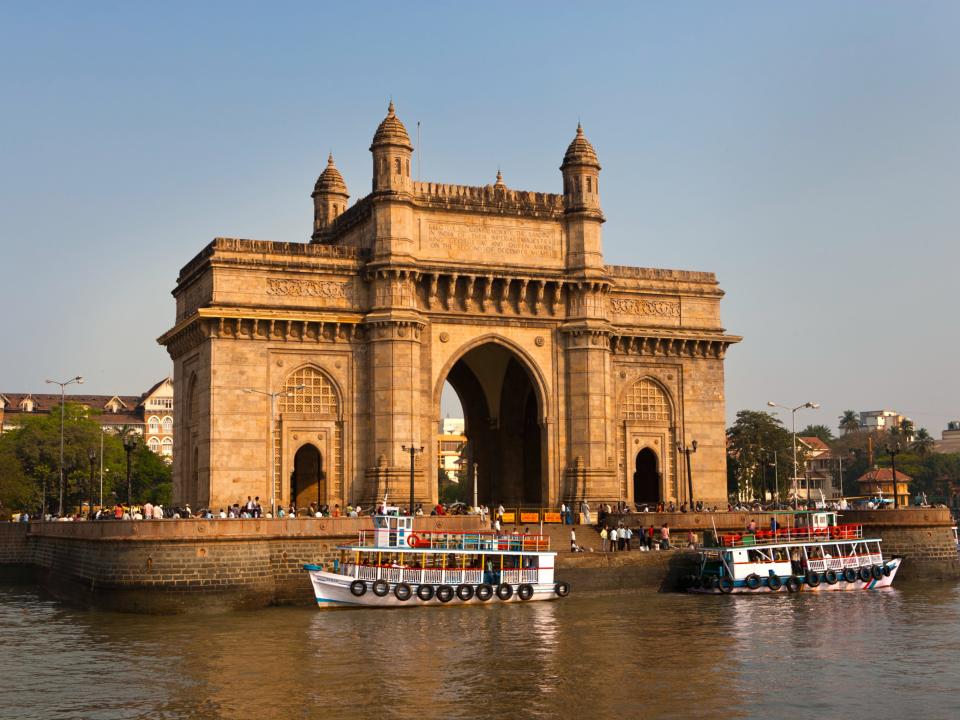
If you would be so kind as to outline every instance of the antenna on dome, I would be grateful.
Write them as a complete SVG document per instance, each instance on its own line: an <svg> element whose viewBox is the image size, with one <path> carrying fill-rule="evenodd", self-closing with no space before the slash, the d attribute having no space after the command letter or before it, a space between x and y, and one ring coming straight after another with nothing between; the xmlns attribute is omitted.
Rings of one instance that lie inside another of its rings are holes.
<svg viewBox="0 0 960 720"><path fill-rule="evenodd" d="M420 133L421 123L418 119L417 124L417 150L416 148L417 156L418 182L422 182L422 159L421 142Z"/></svg>

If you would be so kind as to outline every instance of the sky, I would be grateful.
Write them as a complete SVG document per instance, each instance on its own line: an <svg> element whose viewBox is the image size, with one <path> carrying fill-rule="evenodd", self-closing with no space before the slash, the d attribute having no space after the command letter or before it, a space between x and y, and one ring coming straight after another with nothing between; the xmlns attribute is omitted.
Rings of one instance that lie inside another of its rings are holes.
<svg viewBox="0 0 960 720"><path fill-rule="evenodd" d="M956 289L960 259L960 2L723 2L248 3L238 1L197 3L91 2L0 3L0 268L4 281L0 392L45 392L44 378L86 377L84 393L137 394L173 369L157 339L174 321L173 287L179 270L215 236L307 242L312 228L312 186L332 150L354 201L370 191L369 143L391 97L410 131L420 122L422 179L470 185L492 183L499 166L509 187L560 193L559 163L580 119L601 160L605 259L612 264L713 271L727 294L721 307L727 331L746 338L726 355L727 412L817 401L823 408L798 414L798 420L835 426L841 410L897 409L938 437L947 420L960 418Z"/></svg>

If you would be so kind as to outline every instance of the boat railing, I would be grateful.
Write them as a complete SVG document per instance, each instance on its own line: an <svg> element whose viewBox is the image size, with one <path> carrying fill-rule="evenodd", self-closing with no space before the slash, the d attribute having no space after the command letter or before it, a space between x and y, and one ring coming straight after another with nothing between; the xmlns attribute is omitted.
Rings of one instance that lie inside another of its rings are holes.
<svg viewBox="0 0 960 720"><path fill-rule="evenodd" d="M479 532L444 532L423 531L407 535L406 547L420 549L469 551L473 552L490 551L529 552L548 551L550 546L549 536L538 534ZM376 547L374 531L365 530L359 533L359 545L365 547Z"/></svg>
<svg viewBox="0 0 960 720"><path fill-rule="evenodd" d="M877 564L882 564L883 560L881 553L868 553L850 556L819 559L808 559L807 564L808 568L815 571L822 572L828 570L841 570L849 567L855 568Z"/></svg>
<svg viewBox="0 0 960 720"><path fill-rule="evenodd" d="M483 570L479 568L401 568L389 566L367 565L358 565L354 563L343 563L342 572L346 576L368 581L374 581L382 579L390 583L427 584L435 585L446 584L452 585L467 584L477 585L483 582ZM526 574L532 571L524 570ZM504 573L511 572L504 569Z"/></svg>
<svg viewBox="0 0 960 720"><path fill-rule="evenodd" d="M775 530L758 530L753 533L740 533L724 534L720 536L720 542L725 547L749 547L764 544L775 544L787 542L812 542L834 540L850 540L863 539L863 526L858 524L833 525L825 528L808 528L804 527L782 528Z"/></svg>

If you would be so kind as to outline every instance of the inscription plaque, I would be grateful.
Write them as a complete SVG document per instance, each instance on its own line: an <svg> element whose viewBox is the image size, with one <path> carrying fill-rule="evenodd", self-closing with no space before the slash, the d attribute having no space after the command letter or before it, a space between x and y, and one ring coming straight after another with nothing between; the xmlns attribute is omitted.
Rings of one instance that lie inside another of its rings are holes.
<svg viewBox="0 0 960 720"><path fill-rule="evenodd" d="M532 260L561 259L561 246L559 229L445 222L430 222L427 228L426 236L423 241L423 249L429 255L440 255L456 259L468 257L500 263L505 259L527 259Z"/></svg>

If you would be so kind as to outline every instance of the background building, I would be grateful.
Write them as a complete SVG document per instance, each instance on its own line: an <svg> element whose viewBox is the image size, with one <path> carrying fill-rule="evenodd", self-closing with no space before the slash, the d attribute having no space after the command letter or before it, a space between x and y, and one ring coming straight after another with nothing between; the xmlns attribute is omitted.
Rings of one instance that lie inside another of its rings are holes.
<svg viewBox="0 0 960 720"><path fill-rule="evenodd" d="M911 429L906 435L906 441L912 441L913 437L913 423L910 418L891 410L876 410L872 411L864 411L860 412L860 421L861 429L872 432L879 431L890 431L894 429L902 429L905 425Z"/></svg>
<svg viewBox="0 0 960 720"><path fill-rule="evenodd" d="M936 442L935 446L936 452L947 453L960 453L960 419L953 421L949 421L946 429L942 431L941 440Z"/></svg>
<svg viewBox="0 0 960 720"><path fill-rule="evenodd" d="M805 460L805 471L798 481L799 498L808 498L807 490L809 485L809 497L815 501L835 499L839 494L834 487L834 479L838 463L831 449L820 437L797 437Z"/></svg>
<svg viewBox="0 0 960 720"><path fill-rule="evenodd" d="M464 434L465 422L463 418L444 418L441 422L439 435L437 439L438 466L445 475L448 482L456 483L460 482L461 465L463 461L463 452L468 439Z"/></svg>
<svg viewBox="0 0 960 720"><path fill-rule="evenodd" d="M143 436L145 442L152 451L172 460L173 454L173 381L169 377L160 381L139 396L65 394L66 403L79 404L90 411L90 418L101 425L103 429L116 432L126 430ZM19 426L24 416L49 413L60 406L61 397L60 393L0 393L0 433Z"/></svg>
<svg viewBox="0 0 960 720"><path fill-rule="evenodd" d="M894 499L894 491L893 472L891 468L875 468L863 474L858 480L860 495L872 497L881 496L886 499ZM901 504L909 504L910 500L909 491L909 485L912 481L911 477L898 470L896 474L896 493Z"/></svg>

